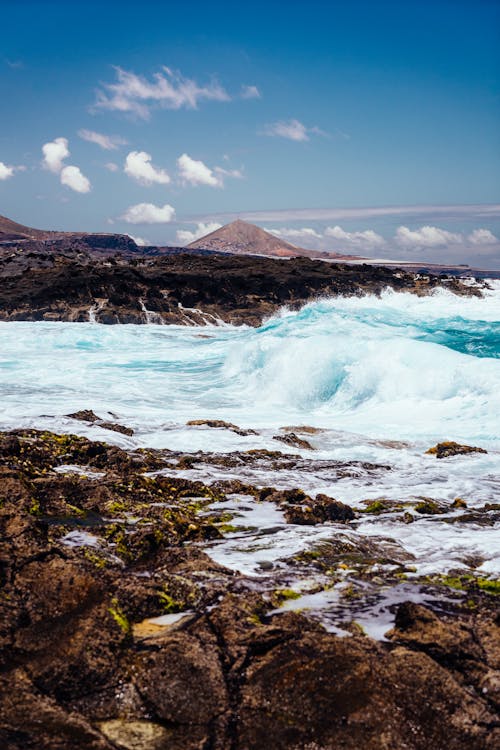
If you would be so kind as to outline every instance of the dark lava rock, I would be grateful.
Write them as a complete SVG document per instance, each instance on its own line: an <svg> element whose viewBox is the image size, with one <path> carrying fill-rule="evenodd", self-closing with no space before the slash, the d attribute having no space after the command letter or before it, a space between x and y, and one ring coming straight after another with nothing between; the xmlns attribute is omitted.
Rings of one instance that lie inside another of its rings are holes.
<svg viewBox="0 0 500 750"><path fill-rule="evenodd" d="M273 439L280 441L286 444L291 446L296 447L303 449L314 450L313 446L306 440L292 432L284 435L276 435Z"/></svg>
<svg viewBox="0 0 500 750"><path fill-rule="evenodd" d="M241 436L255 435L258 434L255 430L249 429L243 429L231 423L222 420L200 419L195 420L191 420L187 422L187 426L205 426L211 428L226 429L235 433Z"/></svg>
<svg viewBox="0 0 500 750"><path fill-rule="evenodd" d="M101 419L91 410L80 410L77 412L66 415L68 418L77 419L75 420L85 421L93 423L98 421Z"/></svg>
<svg viewBox="0 0 500 750"><path fill-rule="evenodd" d="M427 454L435 455L439 459L457 455L473 453L488 453L485 449L473 446L462 445L453 441L448 441L440 443L426 451Z"/></svg>
<svg viewBox="0 0 500 750"><path fill-rule="evenodd" d="M400 606L389 643L378 643L358 632L342 639L296 612L271 615L273 604L248 590L243 579L215 563L195 543L211 537L210 505L224 498L220 490L174 476L144 477L144 471L166 467L160 451L130 452L80 438L21 429L0 438L0 746L10 750L222 750L412 749L496 750L499 740L497 717L500 664L498 616L491 606L479 607L481 600L494 598L478 590L474 598L478 608L445 618L413 603ZM324 495L312 500L299 490L280 492L267 487L261 494L286 509L328 520L349 520L353 510ZM98 482L80 475L61 475L52 469L63 462L98 468L105 474ZM76 522L89 523L90 544L67 539ZM154 619L180 612L178 622ZM332 543L332 555L344 554Z"/></svg>
<svg viewBox="0 0 500 750"><path fill-rule="evenodd" d="M70 418L95 424L101 428L113 431L130 436L134 435L134 430L128 427L119 424L106 421L100 418L91 410L82 410L65 416Z"/></svg>
<svg viewBox="0 0 500 750"><path fill-rule="evenodd" d="M99 427L105 429L123 434L131 437L134 433L134 429L115 423L108 422L104 421L99 421L101 422L97 423Z"/></svg>
<svg viewBox="0 0 500 750"><path fill-rule="evenodd" d="M278 503L282 507L287 522L304 525L314 525L328 521L346 523L355 518L355 513L351 507L323 494L318 494L314 500L301 490L291 490L277 491L270 488L264 488L261 492L260 497L269 501Z"/></svg>
<svg viewBox="0 0 500 750"><path fill-rule="evenodd" d="M425 280L410 272L368 265L333 264L302 257L283 259L246 255L215 254L168 249L162 254L154 256L138 249L129 237L72 236L52 241L28 241L17 247L0 250L0 320L63 320L86 323L91 318L105 324L150 322L152 312L157 322L202 325L217 318L235 324L257 325L285 305L295 309L320 296L379 294L386 288L423 295L440 286L458 294L481 296L480 288L467 286L458 279L429 275Z"/></svg>

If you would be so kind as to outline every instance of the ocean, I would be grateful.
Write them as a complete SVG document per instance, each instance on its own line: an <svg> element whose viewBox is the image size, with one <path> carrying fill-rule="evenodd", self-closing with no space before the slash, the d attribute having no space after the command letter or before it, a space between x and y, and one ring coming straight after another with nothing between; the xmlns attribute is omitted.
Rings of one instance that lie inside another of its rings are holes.
<svg viewBox="0 0 500 750"><path fill-rule="evenodd" d="M341 531L351 539L384 540L412 561L414 575L420 577L461 570L489 577L500 575L500 546L497 524L455 523L451 502L460 497L471 511L500 500L500 282L493 282L483 297L459 297L440 289L428 297L389 292L382 295L317 300L296 311L284 310L258 328L209 324L205 326L115 325L33 322L0 323L0 430L28 427L81 434L129 448L152 447L181 452L230 453L262 448L298 458L277 465L266 459L236 466L204 462L176 473L208 482L235 477L260 486L299 487L309 494L325 493L359 509L378 499L413 503L424 497L449 505L449 514L417 516L412 524L391 513L361 518ZM298 527L285 524L277 507L235 496L227 504L234 517L234 531L208 548L214 559L250 577L266 579L266 563L278 563L292 580L286 559L332 536L332 526ZM134 428L132 438L63 416L81 409L91 409L100 416ZM444 439L484 448L488 451L439 460L425 451ZM257 433L241 435L230 430L186 425L189 420L224 420ZM275 437L285 435L284 427L310 442L313 450L287 445ZM300 603L322 613L334 611L331 599L322 592L318 601ZM383 627L369 611L363 623L377 635Z"/></svg>

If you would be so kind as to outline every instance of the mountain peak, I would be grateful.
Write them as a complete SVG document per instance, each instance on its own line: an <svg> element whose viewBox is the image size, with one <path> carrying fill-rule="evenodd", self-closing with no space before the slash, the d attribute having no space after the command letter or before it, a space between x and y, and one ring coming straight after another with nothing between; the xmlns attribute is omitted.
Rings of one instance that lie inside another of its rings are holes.
<svg viewBox="0 0 500 750"><path fill-rule="evenodd" d="M255 225L240 219L236 220L187 245L188 249L205 249L237 254L253 254L289 257L305 254L308 252L303 250Z"/></svg>

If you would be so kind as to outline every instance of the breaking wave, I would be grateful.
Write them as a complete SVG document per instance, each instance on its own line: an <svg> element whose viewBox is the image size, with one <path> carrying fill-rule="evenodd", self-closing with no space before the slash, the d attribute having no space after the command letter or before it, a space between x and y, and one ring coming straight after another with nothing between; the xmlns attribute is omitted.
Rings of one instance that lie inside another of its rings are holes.
<svg viewBox="0 0 500 750"><path fill-rule="evenodd" d="M313 302L297 312L284 311L257 329L247 327L117 326L59 323L0 323L0 426L9 427L23 419L45 414L62 415L83 407L112 412L138 425L149 425L148 431L162 430L166 422L182 423L192 418L216 417L256 427L275 426L297 422L368 435L396 438L440 437L496 443L500 406L500 284L495 284L484 298L458 297L442 290L428 297L386 292L380 297L338 298Z"/></svg>

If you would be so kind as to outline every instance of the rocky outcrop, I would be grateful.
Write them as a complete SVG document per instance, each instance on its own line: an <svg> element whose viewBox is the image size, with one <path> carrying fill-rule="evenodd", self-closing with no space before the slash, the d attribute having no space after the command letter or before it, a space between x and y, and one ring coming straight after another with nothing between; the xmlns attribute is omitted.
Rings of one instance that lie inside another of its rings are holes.
<svg viewBox="0 0 500 750"><path fill-rule="evenodd" d="M478 750L498 748L499 620L490 595L477 589L468 606L443 615L409 602L399 606L388 642L375 642L354 628L343 637L325 631L321 625L296 612L273 613L274 599L251 590L255 587L214 562L201 551L198 542L220 536L220 524L210 508L226 497L220 488L180 478L174 471L150 474L167 466L165 452L141 450L131 453L83 438L28 430L0 435L0 665L0 744L10 750L71 750L75 748L143 750L238 750L330 748L381 750L388 748ZM319 514L323 520L348 521L353 510L321 494L313 500L300 491L263 490L235 485L231 491L245 490L287 508ZM326 545L324 563L326 570L347 550ZM358 559L372 554L372 542L354 551ZM86 470L75 474L74 465Z"/></svg>
<svg viewBox="0 0 500 750"><path fill-rule="evenodd" d="M480 286L465 286L459 279L434 276L419 277L415 274L367 265L332 264L306 258L279 259L221 254L204 255L197 251L150 256L129 249L132 239L121 236L102 236L98 243L115 242L111 249L89 247L97 236L91 235L77 239L64 239L49 243L28 243L16 249L4 248L0 253L0 320L60 320L80 322L121 323L173 323L187 325L204 325L224 322L257 325L284 306L296 309L319 296L378 294L387 288L423 295L442 285L458 294L481 294Z"/></svg>

